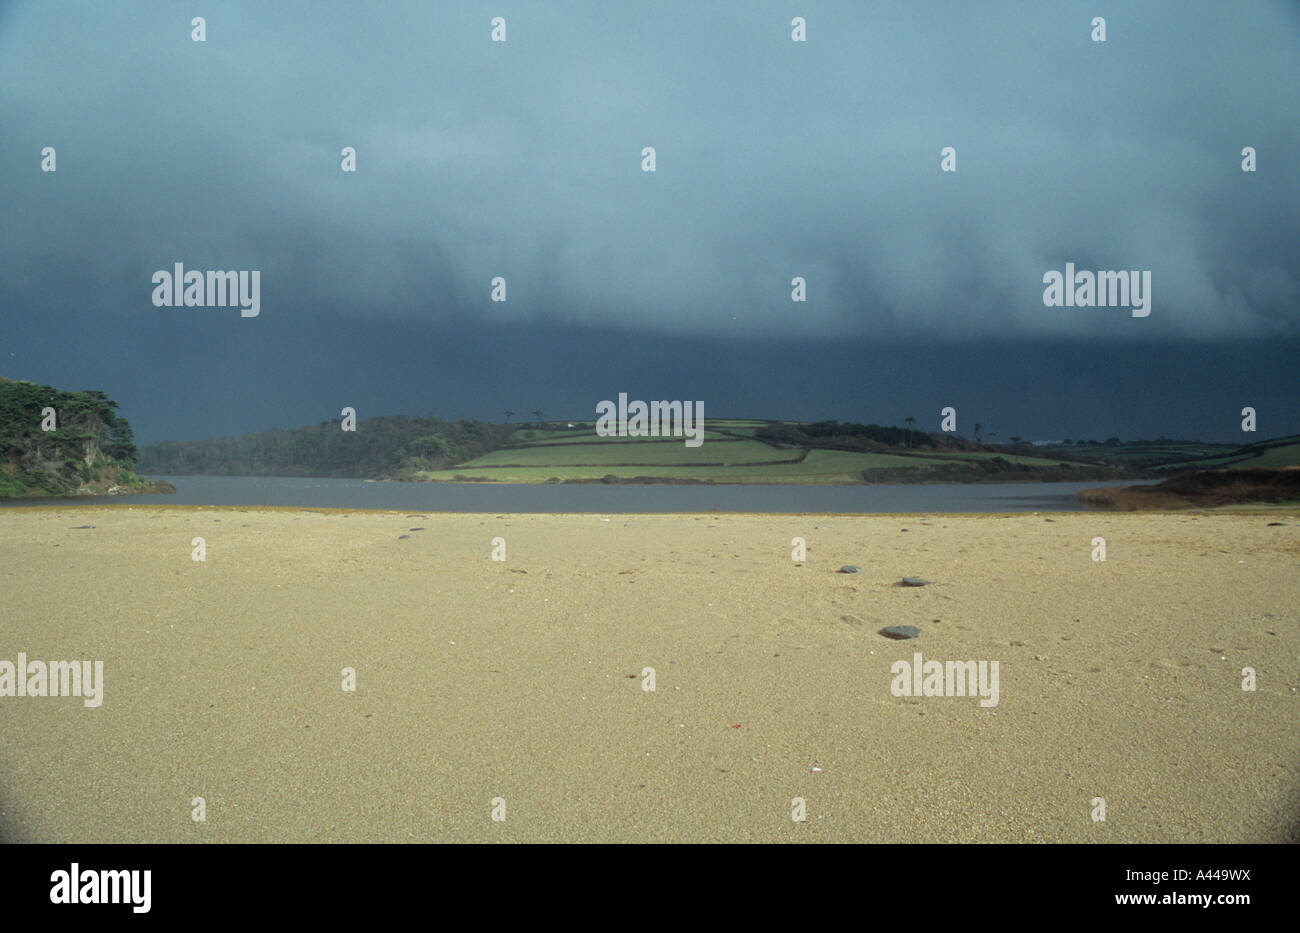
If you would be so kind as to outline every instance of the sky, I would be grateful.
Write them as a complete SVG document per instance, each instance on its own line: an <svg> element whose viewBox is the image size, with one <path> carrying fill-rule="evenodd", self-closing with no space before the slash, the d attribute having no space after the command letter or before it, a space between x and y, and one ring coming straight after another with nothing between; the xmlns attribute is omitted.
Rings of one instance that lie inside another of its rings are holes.
<svg viewBox="0 0 1300 933"><path fill-rule="evenodd" d="M503 411L590 420L604 398L702 400L708 417L828 418L939 429L940 408L955 407L959 434L1044 439L1169 437L1241 442L1300 432L1296 366L1300 352L1300 2L1128 2L577 2L105 4L19 1L0 4L0 374L70 389L100 388L120 403L141 444L316 424L352 406L359 416L402 414L503 420ZM187 270L258 270L261 292L256 318L232 308L155 307L153 274L181 262ZM1127 308L1045 306L1045 273L1076 269L1150 271L1151 314L1135 318ZM1240 431L1244 406L1257 409L1258 433ZM492 42L493 17L505 18L505 42ZM354 148L356 172L342 171L342 148ZM794 17L805 20L806 42L791 41ZM193 16L205 17L205 42L193 41ZM791 301L793 278L803 278L807 301ZM1094 41L1093 17L1105 16L1106 41ZM942 171L943 147L954 148L956 171ZM1242 171L1243 148L1255 149L1255 172ZM506 301L491 300L496 276L505 279ZM55 149L55 171L41 171L46 146ZM643 148L654 147L655 171L644 171Z"/></svg>

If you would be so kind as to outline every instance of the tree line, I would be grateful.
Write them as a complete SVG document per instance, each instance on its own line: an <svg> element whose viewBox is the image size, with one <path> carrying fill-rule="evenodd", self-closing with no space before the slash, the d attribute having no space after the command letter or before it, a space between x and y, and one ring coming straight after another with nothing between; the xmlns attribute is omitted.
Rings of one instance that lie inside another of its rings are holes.
<svg viewBox="0 0 1300 933"><path fill-rule="evenodd" d="M358 420L355 431L343 431L341 418L295 429L274 429L241 436L189 441L167 441L144 447L138 464L141 472L178 475L231 475L306 476L349 478L408 478L418 471L440 469L467 461L503 446L517 427L463 419L454 422L436 417L381 416Z"/></svg>
<svg viewBox="0 0 1300 933"><path fill-rule="evenodd" d="M139 455L129 422L117 412L119 405L100 390L70 392L43 385L0 377L0 487L0 495L20 495L35 491L57 494L98 478L104 466L117 466L129 471Z"/></svg>

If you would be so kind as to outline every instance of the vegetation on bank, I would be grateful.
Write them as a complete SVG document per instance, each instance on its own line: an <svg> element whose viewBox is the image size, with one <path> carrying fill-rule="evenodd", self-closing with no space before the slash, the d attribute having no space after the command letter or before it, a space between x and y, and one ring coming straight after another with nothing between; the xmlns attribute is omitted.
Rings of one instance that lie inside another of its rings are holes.
<svg viewBox="0 0 1300 933"><path fill-rule="evenodd" d="M1248 467L1236 469L1198 470L1181 473L1154 485L1083 490L1077 495L1080 502L1093 507L1127 511L1164 510L1217 507L1255 504L1300 505L1300 466L1276 469Z"/></svg>
<svg viewBox="0 0 1300 933"><path fill-rule="evenodd" d="M0 498L82 495L123 494L171 489L135 475L132 469L138 454L129 422L117 413L118 404L96 389L72 393L47 386L0 377Z"/></svg>
<svg viewBox="0 0 1300 933"><path fill-rule="evenodd" d="M466 420L453 422L434 417L383 416L358 420L354 430L343 431L341 418L291 430L275 429L241 436L189 441L170 441L146 446L140 455L141 470L168 475L295 476L407 479L420 471L438 469L473 459L500 447L519 427Z"/></svg>

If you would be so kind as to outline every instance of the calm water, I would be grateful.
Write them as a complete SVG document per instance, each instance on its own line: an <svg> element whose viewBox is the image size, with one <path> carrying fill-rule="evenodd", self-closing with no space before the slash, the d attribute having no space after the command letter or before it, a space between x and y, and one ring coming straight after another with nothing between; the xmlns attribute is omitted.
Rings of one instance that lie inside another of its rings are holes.
<svg viewBox="0 0 1300 933"><path fill-rule="evenodd" d="M439 512L546 512L655 513L719 511L787 513L819 512L844 513L936 512L958 513L1084 510L1074 497L1079 490L1104 485L1137 485L1137 480L1113 484L1063 483L839 486L727 485L703 486L573 484L510 485L366 482L361 480L269 477L156 476L177 486L177 494L45 499L0 503L14 506L50 504L110 504L128 506L145 504L322 507Z"/></svg>

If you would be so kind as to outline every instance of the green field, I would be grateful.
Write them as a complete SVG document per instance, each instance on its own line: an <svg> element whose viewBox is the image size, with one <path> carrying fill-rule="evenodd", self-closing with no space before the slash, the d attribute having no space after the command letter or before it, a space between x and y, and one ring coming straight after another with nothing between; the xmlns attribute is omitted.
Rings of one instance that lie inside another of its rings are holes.
<svg viewBox="0 0 1300 933"><path fill-rule="evenodd" d="M512 438L512 447L547 443L591 443L595 440L614 440L610 438L596 438L594 431L594 422L574 422L575 428L561 427L523 428L515 432ZM720 439L728 437L752 437L755 431L776 422L768 422L750 419L705 419L705 439ZM665 442L666 438L630 438L618 438L619 442L628 443L642 442L647 443ZM677 442L681 443L683 439L676 437Z"/></svg>
<svg viewBox="0 0 1300 933"><path fill-rule="evenodd" d="M1064 463L1072 465L1084 465L1076 460L1050 458L997 452L975 451L964 451L959 453L945 454L944 457L961 460L991 460L997 458L1001 458L1009 462L1034 466L1042 466L1049 467Z"/></svg>
<svg viewBox="0 0 1300 933"><path fill-rule="evenodd" d="M1053 455L1081 457L1128 465L1152 467L1183 461L1192 461L1234 453L1239 448L1226 444L1203 444L1179 442L1138 444L1128 443L1110 447L1103 445L1077 445L1050 449Z"/></svg>
<svg viewBox="0 0 1300 933"><path fill-rule="evenodd" d="M727 465L792 459L801 455L800 449L780 450L756 441L728 439L715 435L711 438L706 430L704 444L687 448L683 438L586 438L584 443L543 444L529 447L511 447L491 452L464 465L473 468L516 465L541 468L550 466L635 465L692 467L697 464L716 464Z"/></svg>
<svg viewBox="0 0 1300 933"><path fill-rule="evenodd" d="M454 467L417 473L415 478L432 481L484 481L514 483L648 479L688 482L794 484L853 484L876 481L965 481L990 478L986 462L999 458L1007 462L1005 470L993 470L999 481L1017 481L1012 465L1038 471L1037 477L1056 478L1046 473L1062 466L1096 471L1098 461L1129 469L1125 476L1150 476L1130 469L1166 470L1221 466L1279 466L1300 462L1300 438L1283 438L1242 447L1181 441L1032 448L1032 453L982 449L910 450L899 448L876 452L768 444L754 438L755 431L777 423L751 419L708 419L701 447L686 447L684 437L598 437L592 421L574 422L574 429L552 423L520 428L511 436L509 445Z"/></svg>
<svg viewBox="0 0 1300 933"><path fill-rule="evenodd" d="M513 443L501 450L522 449L532 449L555 445L588 445L615 442L622 444L641 444L648 445L672 443L680 447L684 446L685 438L646 437L602 438L595 435L593 431L589 430L580 434L570 432L557 436L544 436L536 439ZM731 433L722 433L707 426L704 432L705 441L736 441L744 439Z"/></svg>
<svg viewBox="0 0 1300 933"><path fill-rule="evenodd" d="M1300 442L1270 447L1262 451L1259 456L1249 458L1234 465L1242 466L1263 467L1275 468L1300 464Z"/></svg>
<svg viewBox="0 0 1300 933"><path fill-rule="evenodd" d="M1163 470L1174 470L1208 468L1247 468L1251 467L1272 468L1300 465L1300 439L1293 437L1285 437L1244 446L1229 454L1202 459L1192 459L1176 463L1162 464L1159 468Z"/></svg>
<svg viewBox="0 0 1300 933"><path fill-rule="evenodd" d="M738 483L851 484L862 482L861 471L943 465L946 461L896 455L812 449L799 463L776 462L802 456L801 450L778 451L756 442L705 445L688 451L678 442L674 449L662 451L662 459L651 466L623 465L620 461L650 462L645 456L646 445L635 445L635 451L620 441L609 444L603 452L582 448L584 463L597 453L604 455L595 466L566 465L557 461L554 448L532 448L530 452L543 455L545 461L530 460L530 466L493 466L508 461L511 453L518 464L522 450L498 451L455 468L419 474L422 479L449 481L459 477L507 482L544 483L551 479L599 479L608 475L629 479L642 476L672 479ZM735 456L721 452L734 448L745 448ZM696 466L682 455L688 452L696 455ZM725 466L703 466L721 461Z"/></svg>
<svg viewBox="0 0 1300 933"><path fill-rule="evenodd" d="M1300 464L1300 438L1292 436L1267 440L1245 445L1186 442L1160 442L1122 443L1116 446L1096 445L1079 445L1044 448L1051 456L1063 458L1072 457L1101 460L1111 463L1162 472L1201 469L1257 467L1275 468Z"/></svg>
<svg viewBox="0 0 1300 933"><path fill-rule="evenodd" d="M537 442L500 449L453 468L419 473L419 479L434 481L472 480L517 483L600 479L609 476L625 479L644 477L669 480L730 483L861 484L864 471L948 471L960 474L974 469L974 462L1001 456L1010 462L1050 468L1062 462L1046 458L981 451L949 451L941 454L865 452L781 447L718 432L752 432L760 423L712 422L703 446L687 448L683 438L601 438L591 435L554 437L557 432L536 432Z"/></svg>

